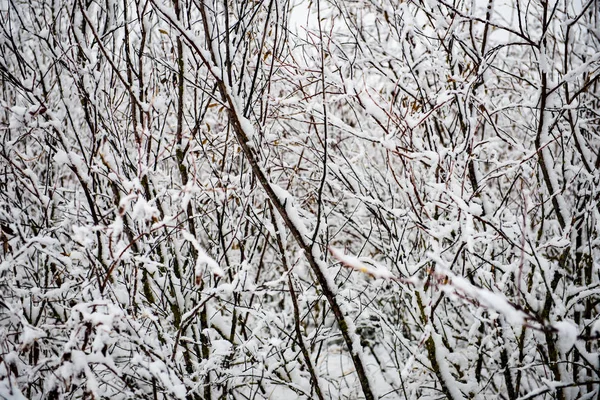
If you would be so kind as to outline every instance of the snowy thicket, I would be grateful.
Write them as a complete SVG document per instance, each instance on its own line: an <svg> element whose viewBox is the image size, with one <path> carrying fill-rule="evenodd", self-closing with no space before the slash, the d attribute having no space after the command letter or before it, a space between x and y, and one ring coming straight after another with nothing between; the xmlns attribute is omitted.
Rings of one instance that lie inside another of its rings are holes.
<svg viewBox="0 0 600 400"><path fill-rule="evenodd" d="M587 399L600 397L600 237L600 3L593 0L412 0L0 0L0 399L526 399Z"/></svg>

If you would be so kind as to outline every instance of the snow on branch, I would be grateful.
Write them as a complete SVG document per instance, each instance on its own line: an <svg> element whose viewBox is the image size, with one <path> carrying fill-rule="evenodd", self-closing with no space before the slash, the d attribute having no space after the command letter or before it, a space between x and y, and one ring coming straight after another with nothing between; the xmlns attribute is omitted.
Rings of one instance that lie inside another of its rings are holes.
<svg viewBox="0 0 600 400"><path fill-rule="evenodd" d="M204 271L205 267L209 267L213 275L219 276L223 276L224 272L216 261L210 256L208 254L193 235L186 231L182 232L184 239L190 242L197 252L197 257L196 262L195 273L196 281L199 282Z"/></svg>

